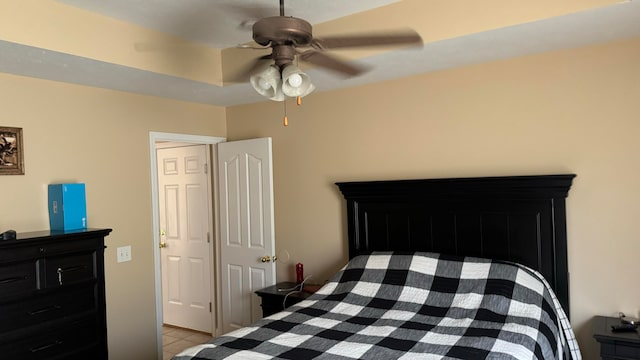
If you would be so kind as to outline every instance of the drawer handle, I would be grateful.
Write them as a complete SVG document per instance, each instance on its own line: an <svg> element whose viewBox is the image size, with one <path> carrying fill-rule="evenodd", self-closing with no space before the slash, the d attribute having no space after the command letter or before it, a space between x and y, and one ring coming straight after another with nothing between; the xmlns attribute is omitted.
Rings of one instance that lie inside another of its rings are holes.
<svg viewBox="0 0 640 360"><path fill-rule="evenodd" d="M63 342L59 340L57 340L52 343L36 347L30 349L31 352L34 353L49 349L57 346L62 345Z"/></svg>
<svg viewBox="0 0 640 360"><path fill-rule="evenodd" d="M59 267L57 268L57 272L59 285L63 285L63 273L67 272L72 272L82 270L86 268L86 266L73 266L71 267L63 268Z"/></svg>
<svg viewBox="0 0 640 360"><path fill-rule="evenodd" d="M14 277L2 279L0 279L0 284L2 285L12 283L14 282L26 280L28 278L25 276L21 277Z"/></svg>
<svg viewBox="0 0 640 360"><path fill-rule="evenodd" d="M62 307L58 305L54 305L52 306L36 310L30 311L27 312L28 315L33 316L38 315L52 311L56 311L62 309Z"/></svg>

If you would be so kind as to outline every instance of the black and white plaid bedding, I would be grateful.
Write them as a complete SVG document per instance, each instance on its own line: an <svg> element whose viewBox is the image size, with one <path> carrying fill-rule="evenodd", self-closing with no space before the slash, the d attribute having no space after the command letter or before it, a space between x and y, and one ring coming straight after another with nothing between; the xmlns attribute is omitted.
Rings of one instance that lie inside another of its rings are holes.
<svg viewBox="0 0 640 360"><path fill-rule="evenodd" d="M461 359L581 359L578 346L566 316L546 281L536 272L521 265L475 258L455 258L429 253L402 254L396 253L377 253L354 258L329 282L310 298L281 312L261 320L251 326L234 331L205 344L188 349L176 356L174 360L201 359L429 359L453 358Z"/></svg>

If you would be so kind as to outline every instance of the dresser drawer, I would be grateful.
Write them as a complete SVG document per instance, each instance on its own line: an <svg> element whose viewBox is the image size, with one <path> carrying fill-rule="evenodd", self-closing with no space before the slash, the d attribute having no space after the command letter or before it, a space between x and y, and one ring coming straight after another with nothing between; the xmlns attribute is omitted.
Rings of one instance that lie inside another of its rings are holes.
<svg viewBox="0 0 640 360"><path fill-rule="evenodd" d="M0 267L0 300L22 295L29 294L40 288L38 280L38 269L39 261L32 261L14 264L2 265Z"/></svg>
<svg viewBox="0 0 640 360"><path fill-rule="evenodd" d="M79 253L86 252L90 252L100 248L104 249L101 238L88 238L81 241L54 242L43 244L41 247L41 251L47 256L54 256L62 254Z"/></svg>
<svg viewBox="0 0 640 360"><path fill-rule="evenodd" d="M66 256L62 256L47 258L45 261L46 287L51 288L94 280L97 278L96 269L95 252L78 254Z"/></svg>
<svg viewBox="0 0 640 360"><path fill-rule="evenodd" d="M40 246L15 246L17 247L5 248L0 252L0 263L7 262L14 262L24 260L34 259L42 255L44 251L44 247Z"/></svg>
<svg viewBox="0 0 640 360"><path fill-rule="evenodd" d="M0 337L0 354L2 354L2 358L11 359L31 360L42 359L66 359L72 357L74 353L78 353L91 348L95 348L98 344L98 329L94 318L84 320L64 323L56 327L44 328L39 332L25 336L14 338L7 336Z"/></svg>
<svg viewBox="0 0 640 360"><path fill-rule="evenodd" d="M39 324L49 321L89 311L96 310L95 291L95 286L89 286L62 293L49 294L42 296L0 305L0 318L4 319L0 323L0 333Z"/></svg>

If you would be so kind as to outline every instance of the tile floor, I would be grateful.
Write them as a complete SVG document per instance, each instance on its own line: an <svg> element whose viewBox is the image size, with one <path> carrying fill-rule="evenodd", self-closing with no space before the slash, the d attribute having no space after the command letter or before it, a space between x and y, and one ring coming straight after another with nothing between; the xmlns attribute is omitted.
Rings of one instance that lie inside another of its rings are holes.
<svg viewBox="0 0 640 360"><path fill-rule="evenodd" d="M164 325L162 330L163 352L163 360L168 360L178 353L187 348L192 346L206 342L211 339L212 335L201 332L172 326Z"/></svg>

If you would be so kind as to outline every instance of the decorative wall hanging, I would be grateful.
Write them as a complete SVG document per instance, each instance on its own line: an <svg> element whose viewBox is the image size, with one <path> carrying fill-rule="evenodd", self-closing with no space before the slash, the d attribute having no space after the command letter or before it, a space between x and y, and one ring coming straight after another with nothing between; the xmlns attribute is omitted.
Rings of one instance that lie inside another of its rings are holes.
<svg viewBox="0 0 640 360"><path fill-rule="evenodd" d="M4 127L0 126L0 175L24 175L23 150L22 128L8 127Z"/></svg>

